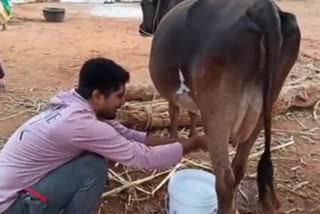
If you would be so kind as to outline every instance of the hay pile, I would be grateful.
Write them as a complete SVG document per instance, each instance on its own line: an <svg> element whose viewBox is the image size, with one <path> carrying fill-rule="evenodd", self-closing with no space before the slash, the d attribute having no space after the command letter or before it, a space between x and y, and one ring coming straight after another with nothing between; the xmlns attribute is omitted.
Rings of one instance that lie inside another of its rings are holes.
<svg viewBox="0 0 320 214"><path fill-rule="evenodd" d="M151 86L139 86L141 87L134 86L133 90L142 91L148 91L149 95L136 93L135 98L140 102L131 100L118 112L118 118L124 125L138 129L156 129L170 126L170 123L168 111L168 104L164 99L160 98L153 99L154 97L158 97L157 92L151 93ZM282 114L293 108L307 108L315 106L320 99L320 74L316 74L305 77L303 80L295 81L291 84L286 85L283 89L274 107L273 111L274 115ZM189 117L186 110L180 112L178 126L188 126L190 123ZM131 89L130 97L132 100L135 93Z"/></svg>

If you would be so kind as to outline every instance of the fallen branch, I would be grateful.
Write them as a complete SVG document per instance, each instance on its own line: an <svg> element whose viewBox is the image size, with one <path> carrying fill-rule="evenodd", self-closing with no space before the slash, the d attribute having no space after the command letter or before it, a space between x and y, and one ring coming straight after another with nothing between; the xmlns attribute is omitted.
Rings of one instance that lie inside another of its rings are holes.
<svg viewBox="0 0 320 214"><path fill-rule="evenodd" d="M294 116L290 116L298 123L299 123L300 126L304 129L308 129L308 127L302 123L299 119Z"/></svg>
<svg viewBox="0 0 320 214"><path fill-rule="evenodd" d="M23 111L19 112L15 114L13 114L3 118L0 118L0 121L3 121L8 120L13 118L24 114L24 113L28 113L26 111Z"/></svg>
<svg viewBox="0 0 320 214"><path fill-rule="evenodd" d="M295 191L300 188L310 183L308 182L310 181L306 181L302 182L296 185L293 189L293 191Z"/></svg>
<svg viewBox="0 0 320 214"><path fill-rule="evenodd" d="M320 103L320 99L315 105L314 107L313 114L314 117L317 122L319 122L317 115L318 107Z"/></svg>
<svg viewBox="0 0 320 214"><path fill-rule="evenodd" d="M298 85L296 84L300 83L305 80L309 78L313 72L312 71L308 71L310 72L306 75L294 81L289 82L290 87L291 86L294 85Z"/></svg>
<svg viewBox="0 0 320 214"><path fill-rule="evenodd" d="M204 169L208 170L212 170L212 167L208 165L200 164L188 159L184 158L183 160L186 162L187 162L195 166L197 166Z"/></svg>
<svg viewBox="0 0 320 214"><path fill-rule="evenodd" d="M299 196L305 199L311 199L309 198L314 199L313 197L306 195L297 191L294 191L290 189L284 189L285 191L289 191L291 193Z"/></svg>
<svg viewBox="0 0 320 214"><path fill-rule="evenodd" d="M304 210L305 209L298 208L294 208L292 209L291 209L287 211L284 212L284 214L289 214L295 212L303 212Z"/></svg>
<svg viewBox="0 0 320 214"><path fill-rule="evenodd" d="M320 205L319 204L316 208L312 209L310 213L314 213L318 210L320 209Z"/></svg>
<svg viewBox="0 0 320 214"><path fill-rule="evenodd" d="M271 146L271 151L275 151L289 146L295 143L295 141L291 141L289 142L278 146L272 147ZM249 159L252 159L257 157L263 154L264 151L259 151L259 152L249 155Z"/></svg>
<svg viewBox="0 0 320 214"><path fill-rule="evenodd" d="M155 178L168 173L172 170L168 170L159 173L155 175L149 176L145 178L136 180L136 181L129 183L119 187L107 192L103 193L101 197L104 198L110 195L116 194L120 192L133 186L139 185L146 182L154 179Z"/></svg>
<svg viewBox="0 0 320 214"><path fill-rule="evenodd" d="M114 180L124 185L126 185L130 183L127 181L118 174L117 173L110 169L109 170L109 171L115 178L112 179ZM149 195L151 194L151 193L145 190L144 189L137 186L135 186L136 189L140 191Z"/></svg>
<svg viewBox="0 0 320 214"><path fill-rule="evenodd" d="M167 182L178 169L182 166L182 162L181 162L177 164L172 170L164 179L164 181L163 179L161 183L160 181L160 184L153 190L151 194L154 195L156 192L157 191Z"/></svg>
<svg viewBox="0 0 320 214"><path fill-rule="evenodd" d="M240 185L237 189L238 189L238 191L242 197L243 197L246 202L250 201L249 200L248 197L244 191L242 189Z"/></svg>
<svg viewBox="0 0 320 214"><path fill-rule="evenodd" d="M307 132L305 131L301 131L289 130L273 129L271 130L274 132L280 132L287 133L296 134L303 135L316 136L320 136L320 134Z"/></svg>

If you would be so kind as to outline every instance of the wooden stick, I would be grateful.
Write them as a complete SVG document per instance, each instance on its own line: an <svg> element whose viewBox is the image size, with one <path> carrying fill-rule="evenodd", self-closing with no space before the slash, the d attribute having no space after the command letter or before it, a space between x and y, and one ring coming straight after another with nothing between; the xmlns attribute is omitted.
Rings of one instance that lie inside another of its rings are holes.
<svg viewBox="0 0 320 214"><path fill-rule="evenodd" d="M144 183L153 179L162 175L169 173L172 170L166 170L168 171L164 171L152 176L149 176L142 179L139 179L135 181L124 185L107 192L103 193L101 197L104 198L110 195L118 193L124 190L133 186L135 186Z"/></svg>
<svg viewBox="0 0 320 214"><path fill-rule="evenodd" d="M320 134L313 133L302 131L286 130L276 129L272 129L272 131L277 132L291 133L294 134L308 135L313 136L320 136Z"/></svg>
<svg viewBox="0 0 320 214"><path fill-rule="evenodd" d="M318 101L317 101L314 107L313 114L314 117L317 122L318 120L317 114L319 103L320 105L320 100Z"/></svg>
<svg viewBox="0 0 320 214"><path fill-rule="evenodd" d="M310 144L315 144L315 140L311 139L310 137L304 136L300 136L300 137L305 139L309 141L310 142L312 143Z"/></svg>
<svg viewBox="0 0 320 214"><path fill-rule="evenodd" d="M279 149L287 147L295 143L295 141L291 141L289 142L278 146L272 147L271 146L271 151L279 150ZM252 154L249 156L249 159L252 159L257 157L263 154L264 151L259 151L259 152Z"/></svg>
<svg viewBox="0 0 320 214"><path fill-rule="evenodd" d="M124 185L128 184L129 182L127 181L118 174L111 169L109 169L110 173L112 173L113 176L117 178L120 183ZM144 189L137 186L135 186L135 188L142 192L143 192L149 195L152 194L148 191L144 190Z"/></svg>
<svg viewBox="0 0 320 214"><path fill-rule="evenodd" d="M181 162L177 164L172 170L160 183L152 192L152 194L153 196L156 192L157 191L165 184L178 169L182 166L183 166L182 162Z"/></svg>
<svg viewBox="0 0 320 214"><path fill-rule="evenodd" d="M212 167L208 166L209 165L200 164L188 159L184 158L183 159L184 161L194 165L208 170L212 170Z"/></svg>
<svg viewBox="0 0 320 214"><path fill-rule="evenodd" d="M109 174L108 177L108 179L110 179L121 184L124 184L124 182L117 178L113 175Z"/></svg>
<svg viewBox="0 0 320 214"><path fill-rule="evenodd" d="M305 181L303 182L302 182L296 185L293 189L293 191L295 191L305 185L309 184L309 181Z"/></svg>
<svg viewBox="0 0 320 214"><path fill-rule="evenodd" d="M291 86L301 82L308 78L312 73L310 70L309 73L301 78L298 79L294 81L290 82L289 81L289 85L291 85Z"/></svg>
<svg viewBox="0 0 320 214"><path fill-rule="evenodd" d="M136 199L138 198L136 190L133 188L132 190L134 191L130 191L132 189L129 189L128 193L129 191L128 203L127 202L128 206L130 206L132 197L132 195L133 194ZM131 183L132 181L132 179L129 173L128 174L128 169L125 165L124 167L125 169L125 173L127 178L129 182L127 183ZM139 186L135 186L136 188ZM129 193L133 193L131 194Z"/></svg>
<svg viewBox="0 0 320 214"><path fill-rule="evenodd" d="M249 200L247 194L246 196L246 192L245 194L244 192L240 186L238 187L238 191L242 197L243 197L246 202L250 201Z"/></svg>
<svg viewBox="0 0 320 214"><path fill-rule="evenodd" d="M315 210L316 212L319 208L320 210L320 205L317 206L317 207L310 211L312 212L309 213L315 213Z"/></svg>
<svg viewBox="0 0 320 214"><path fill-rule="evenodd" d="M311 198L312 199L314 198L310 196L308 196L306 195L297 191L294 191L290 189L284 189L285 191L289 191L290 193L295 194L305 199Z"/></svg>
<svg viewBox="0 0 320 214"><path fill-rule="evenodd" d="M313 131L320 131L320 128L319 127L315 127L308 130L312 132Z"/></svg>
<svg viewBox="0 0 320 214"><path fill-rule="evenodd" d="M292 114L292 118L298 123L299 123L300 126L304 129L308 129L308 127L307 127L298 119L294 116Z"/></svg>
<svg viewBox="0 0 320 214"><path fill-rule="evenodd" d="M22 111L20 112L19 112L15 114L8 116L4 118L0 118L0 121L3 121L8 120L15 117L19 116L27 112L28 111Z"/></svg>
<svg viewBox="0 0 320 214"><path fill-rule="evenodd" d="M284 212L284 214L289 214L295 212L300 212L304 211L304 209L298 208L294 208L292 209L291 209L287 211Z"/></svg>
<svg viewBox="0 0 320 214"><path fill-rule="evenodd" d="M252 179L256 179L257 177L257 172L251 174L247 174L247 178Z"/></svg>

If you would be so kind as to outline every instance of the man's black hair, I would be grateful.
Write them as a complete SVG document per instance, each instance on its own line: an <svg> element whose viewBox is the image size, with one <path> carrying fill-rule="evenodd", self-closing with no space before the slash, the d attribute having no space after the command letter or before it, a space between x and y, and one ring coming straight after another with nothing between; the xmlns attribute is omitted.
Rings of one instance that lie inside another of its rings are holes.
<svg viewBox="0 0 320 214"><path fill-rule="evenodd" d="M128 82L130 77L128 72L122 67L116 63L112 60L105 58L93 58L86 61L83 65L80 71L77 92L86 99L90 99L93 91L97 89L103 93L107 96L111 93L120 89L120 87L124 85Z"/></svg>

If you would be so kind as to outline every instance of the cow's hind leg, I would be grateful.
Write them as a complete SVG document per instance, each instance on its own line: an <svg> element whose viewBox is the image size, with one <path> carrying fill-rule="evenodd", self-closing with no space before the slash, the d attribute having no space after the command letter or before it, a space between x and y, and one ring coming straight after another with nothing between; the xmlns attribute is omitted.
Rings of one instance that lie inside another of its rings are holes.
<svg viewBox="0 0 320 214"><path fill-rule="evenodd" d="M205 121L205 127L207 136L210 141L208 147L211 160L214 170L216 177L216 189L218 197L218 214L234 214L236 209L235 204L235 179L233 171L231 165L229 161L228 148L228 144L230 128L230 124L223 121L225 114L221 112L221 116L217 115L211 117L208 115L204 114L205 118L211 121Z"/></svg>
<svg viewBox="0 0 320 214"><path fill-rule="evenodd" d="M208 92L202 91L201 97L199 97L199 107L206 134L210 142L208 142L208 148L212 164L216 178L216 188L218 199L218 214L236 214L235 195L235 177L229 160L228 147L231 129L234 118L234 114L236 111L236 106L232 100L235 99L233 95L228 98L223 94L229 93L223 90L216 93L210 91Z"/></svg>

